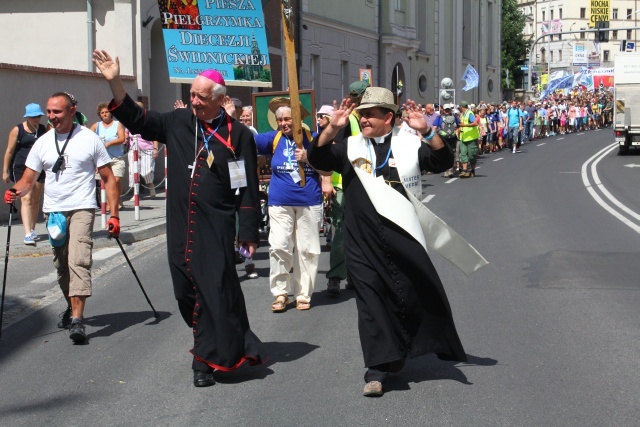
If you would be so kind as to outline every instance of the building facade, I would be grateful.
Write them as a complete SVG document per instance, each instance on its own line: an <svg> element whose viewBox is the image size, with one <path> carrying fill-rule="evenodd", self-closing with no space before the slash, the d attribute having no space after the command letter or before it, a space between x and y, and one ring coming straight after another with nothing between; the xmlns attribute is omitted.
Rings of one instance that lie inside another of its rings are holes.
<svg viewBox="0 0 640 427"><path fill-rule="evenodd" d="M598 42L595 33L586 31L593 29L591 7L591 0L546 0L524 1L520 0L519 5L528 22L524 30L524 35L530 35L532 41L538 41L532 48L530 57L531 63L531 70L539 75L555 71L577 72L583 67L611 67L616 54L621 51L622 45L626 48L627 42L632 42L634 47L638 40L638 32L636 28L640 25L640 2L636 0L608 0L609 14L598 17L609 19L609 42ZM557 34L565 31L569 34Z"/></svg>

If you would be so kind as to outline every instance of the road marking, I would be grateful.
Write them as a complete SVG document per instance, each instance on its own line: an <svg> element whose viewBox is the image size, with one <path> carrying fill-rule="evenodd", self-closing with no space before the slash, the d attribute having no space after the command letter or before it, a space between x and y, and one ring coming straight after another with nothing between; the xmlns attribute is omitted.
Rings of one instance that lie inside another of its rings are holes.
<svg viewBox="0 0 640 427"><path fill-rule="evenodd" d="M452 178L445 182L445 184L448 184L453 182L457 180L459 178L455 177L457 178Z"/></svg>
<svg viewBox="0 0 640 427"><path fill-rule="evenodd" d="M537 144L537 146L542 146L546 144L547 143L539 143L541 144Z"/></svg>
<svg viewBox="0 0 640 427"><path fill-rule="evenodd" d="M606 197L615 205L631 216L636 219L640 219L640 215L632 211L620 202L603 186L598 177L596 169L597 163L609 153L619 146L615 143L606 147L598 152L586 161L582 166L581 171L583 184L594 200L602 207L613 216L629 227L633 230L640 234L640 227L621 214L603 200L593 188L598 188L603 194ZM594 184L592 185L588 176L588 164L593 162L590 168L594 179Z"/></svg>
<svg viewBox="0 0 640 427"><path fill-rule="evenodd" d="M492 160L495 162L502 160L504 159L501 157L496 159Z"/></svg>
<svg viewBox="0 0 640 427"><path fill-rule="evenodd" d="M116 254L120 252L119 248L105 248L94 252L92 257L94 261L97 261L107 259Z"/></svg>
<svg viewBox="0 0 640 427"><path fill-rule="evenodd" d="M578 133L577 136L584 135L584 133Z"/></svg>
<svg viewBox="0 0 640 427"><path fill-rule="evenodd" d="M422 200L423 203L427 203L436 196L434 195L429 195Z"/></svg>
<svg viewBox="0 0 640 427"><path fill-rule="evenodd" d="M640 167L640 165L638 164L629 164L627 165L623 165L626 167L631 168Z"/></svg>
<svg viewBox="0 0 640 427"><path fill-rule="evenodd" d="M557 138L557 140L562 140L566 138L562 137L561 138Z"/></svg>

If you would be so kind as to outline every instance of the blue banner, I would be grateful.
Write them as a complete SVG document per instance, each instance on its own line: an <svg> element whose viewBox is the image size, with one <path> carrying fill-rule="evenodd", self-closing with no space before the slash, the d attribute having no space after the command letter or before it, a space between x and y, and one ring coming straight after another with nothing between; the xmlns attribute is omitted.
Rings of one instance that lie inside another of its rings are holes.
<svg viewBox="0 0 640 427"><path fill-rule="evenodd" d="M567 76L558 78L553 80L549 82L545 91L541 95L541 99L544 99L548 95L553 93L557 90L562 89L571 89L573 85L574 77L572 74Z"/></svg>
<svg viewBox="0 0 640 427"><path fill-rule="evenodd" d="M262 87L271 87L271 73L264 17L260 0L158 0L169 74L171 83L189 83L201 72L208 69L214 69L221 73L227 85Z"/></svg>

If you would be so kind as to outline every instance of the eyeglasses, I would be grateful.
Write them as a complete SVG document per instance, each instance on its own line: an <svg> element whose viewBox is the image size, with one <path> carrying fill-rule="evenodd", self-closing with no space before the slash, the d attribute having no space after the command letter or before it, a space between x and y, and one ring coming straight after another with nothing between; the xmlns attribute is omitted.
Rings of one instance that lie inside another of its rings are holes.
<svg viewBox="0 0 640 427"><path fill-rule="evenodd" d="M317 119L322 119L328 116L327 114L319 114L315 117L317 117Z"/></svg>

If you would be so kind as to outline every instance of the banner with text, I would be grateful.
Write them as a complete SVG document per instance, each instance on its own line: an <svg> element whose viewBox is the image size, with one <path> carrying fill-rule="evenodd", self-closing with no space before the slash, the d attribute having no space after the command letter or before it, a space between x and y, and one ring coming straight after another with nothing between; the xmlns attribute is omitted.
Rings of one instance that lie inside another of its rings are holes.
<svg viewBox="0 0 640 427"><path fill-rule="evenodd" d="M262 5L260 0L158 0L169 74L171 83L189 83L201 72L208 69L214 69L220 72L229 86L272 87L270 65Z"/></svg>
<svg viewBox="0 0 640 427"><path fill-rule="evenodd" d="M596 26L596 22L601 21L609 21L610 13L610 0L590 0L590 6L589 27L593 28Z"/></svg>
<svg viewBox="0 0 640 427"><path fill-rule="evenodd" d="M584 43L574 43L573 50L573 66L588 66L588 52Z"/></svg>

